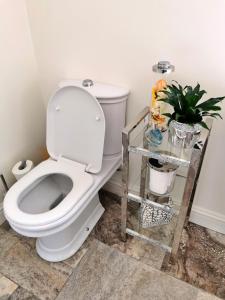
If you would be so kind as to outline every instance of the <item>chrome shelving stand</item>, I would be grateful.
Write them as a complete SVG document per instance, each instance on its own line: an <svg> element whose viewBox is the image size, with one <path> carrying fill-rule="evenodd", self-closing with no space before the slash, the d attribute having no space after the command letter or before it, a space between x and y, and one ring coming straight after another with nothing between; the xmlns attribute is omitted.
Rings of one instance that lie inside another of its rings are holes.
<svg viewBox="0 0 225 300"><path fill-rule="evenodd" d="M123 193L121 205L121 236L123 241L126 241L127 234L145 241L156 246L158 246L171 254L171 258L175 259L177 254L182 232L185 225L187 224L189 217L196 188L205 152L210 134L210 130L203 130L205 134L201 137L202 145L201 149L193 148L190 152L188 159L184 157L180 156L179 157L171 155L160 154L153 150L149 146L144 134L147 127L147 124L143 129L143 145L139 147L130 145L130 137L132 132L145 120L149 118L149 107L145 107L130 124L125 127L122 133L123 153L122 182L122 193ZM163 162L171 162L174 164L188 168L187 172L187 176L180 208L176 223L173 239L171 246L165 245L161 241L155 240L127 227L127 208L129 200L139 203L145 200L147 160L150 158L156 158ZM142 156L141 173L139 195L130 192L128 187L129 179L129 156L131 152ZM211 130L212 123L208 119L207 124Z"/></svg>

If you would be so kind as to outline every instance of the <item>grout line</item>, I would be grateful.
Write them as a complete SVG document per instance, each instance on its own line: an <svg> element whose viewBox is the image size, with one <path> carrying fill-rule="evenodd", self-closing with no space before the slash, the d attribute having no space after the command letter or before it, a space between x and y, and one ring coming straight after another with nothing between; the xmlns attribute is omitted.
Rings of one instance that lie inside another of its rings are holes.
<svg viewBox="0 0 225 300"><path fill-rule="evenodd" d="M63 285L58 294L54 299L54 300L58 299L57 298L60 294L66 285L68 281L69 281L71 277L77 269L78 268L80 264L89 252L90 250L90 248L89 248L82 257L79 261L77 265L74 267L76 268L74 268L67 263L64 263L68 266L72 268L72 272L71 273L66 280ZM76 255L77 251L76 253L73 255Z"/></svg>

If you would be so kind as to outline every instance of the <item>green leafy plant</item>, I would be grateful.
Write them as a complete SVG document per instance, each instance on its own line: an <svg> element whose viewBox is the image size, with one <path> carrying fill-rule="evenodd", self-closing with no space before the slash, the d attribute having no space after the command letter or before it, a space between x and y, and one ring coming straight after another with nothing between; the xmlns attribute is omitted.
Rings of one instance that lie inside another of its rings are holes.
<svg viewBox="0 0 225 300"><path fill-rule="evenodd" d="M218 112L222 108L216 104L221 102L225 97L211 98L205 101L201 102L200 101L206 92L205 90L201 90L199 83L193 88L187 85L188 86L183 87L175 81L175 84L168 85L165 89L161 90L157 95L157 100L167 103L173 107L174 111L173 113L165 113L164 115L169 118L168 124L173 120L178 122L187 124L192 125L199 123L203 127L209 129L203 119L206 116L217 118L222 118ZM162 97L162 93L165 95Z"/></svg>

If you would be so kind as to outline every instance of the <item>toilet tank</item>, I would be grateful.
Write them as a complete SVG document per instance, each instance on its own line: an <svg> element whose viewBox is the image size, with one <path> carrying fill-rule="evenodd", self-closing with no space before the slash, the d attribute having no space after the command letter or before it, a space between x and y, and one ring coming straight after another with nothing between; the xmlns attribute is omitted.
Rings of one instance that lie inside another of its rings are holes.
<svg viewBox="0 0 225 300"><path fill-rule="evenodd" d="M74 85L83 88L93 95L99 102L103 110L105 117L105 122L106 126L105 133L104 150L103 155L108 156L115 155L120 153L122 149L122 130L125 126L126 104L128 97L129 93L128 89L107 84L101 83L87 79L85 80L65 80L59 83L59 87Z"/></svg>

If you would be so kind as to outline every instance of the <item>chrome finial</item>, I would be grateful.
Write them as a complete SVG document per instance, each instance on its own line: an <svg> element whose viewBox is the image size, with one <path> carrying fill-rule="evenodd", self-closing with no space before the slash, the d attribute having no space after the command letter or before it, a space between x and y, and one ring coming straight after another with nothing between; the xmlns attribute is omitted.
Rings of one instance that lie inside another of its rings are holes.
<svg viewBox="0 0 225 300"><path fill-rule="evenodd" d="M84 81L83 79L82 85L85 87L90 87L94 85L93 81L90 79L85 79Z"/></svg>
<svg viewBox="0 0 225 300"><path fill-rule="evenodd" d="M162 74L166 73L169 73L174 72L175 68L175 66L170 64L170 62L168 61L159 61L155 66L154 64L152 68L153 72L162 73Z"/></svg>

